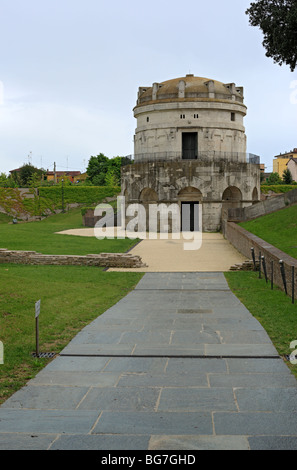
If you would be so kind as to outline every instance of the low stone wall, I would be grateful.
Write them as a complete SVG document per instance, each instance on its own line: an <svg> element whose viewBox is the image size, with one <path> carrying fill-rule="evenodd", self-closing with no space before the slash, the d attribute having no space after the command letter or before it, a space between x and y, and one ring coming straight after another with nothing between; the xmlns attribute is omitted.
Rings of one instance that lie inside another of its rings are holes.
<svg viewBox="0 0 297 470"><path fill-rule="evenodd" d="M249 206L242 208L232 208L228 210L228 221L236 221L240 222L254 219L264 215L269 214L284 208L290 205L297 203L297 188L285 193L276 195L265 200Z"/></svg>
<svg viewBox="0 0 297 470"><path fill-rule="evenodd" d="M127 253L111 253L91 254L83 256L71 255L47 255L38 253L34 251L18 251L14 250L0 249L0 263L9 263L33 265L59 265L64 266L68 265L91 266L95 266L107 268L115 267L122 268L141 268L147 266L142 262L141 257Z"/></svg>
<svg viewBox="0 0 297 470"><path fill-rule="evenodd" d="M282 260L283 262L287 286L287 291L289 295L291 295L292 289L292 265L295 269L294 283L295 285L295 298L297 298L297 260L253 234L233 222L225 221L224 224L224 236L236 249L249 259L251 259L251 248L254 248L255 257L258 262L259 260L259 255L264 256L267 269L267 276L271 281L271 262L273 262L273 279L274 283L284 290L283 280L282 278L279 261ZM263 274L263 264L261 261L261 270Z"/></svg>
<svg viewBox="0 0 297 470"><path fill-rule="evenodd" d="M95 227L96 223L106 215L96 216L94 214L95 209L87 209L85 213L83 214L82 218L83 226L88 227ZM117 214L114 214L114 217L111 216L106 224L106 226L111 227L116 227L117 225Z"/></svg>

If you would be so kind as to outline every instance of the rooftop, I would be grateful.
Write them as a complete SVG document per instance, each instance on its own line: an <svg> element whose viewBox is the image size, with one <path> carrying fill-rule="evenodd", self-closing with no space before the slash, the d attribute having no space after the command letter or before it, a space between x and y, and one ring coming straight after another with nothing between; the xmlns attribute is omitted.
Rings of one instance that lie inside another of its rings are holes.
<svg viewBox="0 0 297 470"><path fill-rule="evenodd" d="M207 99L231 100L243 103L243 87L238 87L233 83L228 83L226 84L219 81L201 77L196 77L192 74L189 74L184 77L181 77L154 84L148 87L139 87L137 105L141 105L146 104L166 101Z"/></svg>

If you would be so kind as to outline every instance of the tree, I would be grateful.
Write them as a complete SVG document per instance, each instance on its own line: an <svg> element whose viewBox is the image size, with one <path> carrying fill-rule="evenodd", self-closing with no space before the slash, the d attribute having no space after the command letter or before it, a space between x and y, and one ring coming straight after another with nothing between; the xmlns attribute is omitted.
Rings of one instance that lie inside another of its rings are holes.
<svg viewBox="0 0 297 470"><path fill-rule="evenodd" d="M249 22L251 26L257 26L262 30L264 37L263 45L266 50L266 56L273 58L274 62L279 64L280 66L284 63L290 66L292 72L295 70L297 62L297 4L296 0L257 0L251 3L250 8L246 10L246 14L249 15Z"/></svg>
<svg viewBox="0 0 297 470"><path fill-rule="evenodd" d="M0 173L0 187L12 188L17 186L16 185L16 184L11 177L12 176L7 176L4 172Z"/></svg>
<svg viewBox="0 0 297 470"><path fill-rule="evenodd" d="M290 170L288 168L286 169L285 169L283 173L282 178L284 184L292 184L293 180L292 174Z"/></svg>
<svg viewBox="0 0 297 470"><path fill-rule="evenodd" d="M94 185L99 186L104 186L105 184L105 177L108 171L109 165L109 159L104 154L100 153L99 155L95 156L91 156L89 160L87 170L88 180L90 180Z"/></svg>
<svg viewBox="0 0 297 470"><path fill-rule="evenodd" d="M115 172L113 169L109 169L105 177L105 182L106 186L114 187L119 185L119 182Z"/></svg>
<svg viewBox="0 0 297 470"><path fill-rule="evenodd" d="M267 180L267 184L272 185L282 184L282 180L278 173L277 172L272 172Z"/></svg>
<svg viewBox="0 0 297 470"><path fill-rule="evenodd" d="M33 181L41 180L43 174L47 172L43 169L39 169L30 164L23 164L23 166L18 170L20 171L15 171L12 173L12 177L16 184L24 187L31 186Z"/></svg>
<svg viewBox="0 0 297 470"><path fill-rule="evenodd" d="M103 154L101 153L96 156L91 156L88 163L87 172L87 180L91 182L93 185L100 186L115 186L120 185L122 161L124 157L120 157L118 156L110 159Z"/></svg>

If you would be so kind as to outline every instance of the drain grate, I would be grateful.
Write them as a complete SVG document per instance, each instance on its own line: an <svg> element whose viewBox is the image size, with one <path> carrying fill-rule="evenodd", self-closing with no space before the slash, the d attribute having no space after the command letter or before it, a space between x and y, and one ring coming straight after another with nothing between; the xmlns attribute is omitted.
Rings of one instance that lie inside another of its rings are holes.
<svg viewBox="0 0 297 470"><path fill-rule="evenodd" d="M32 354L33 357L44 358L52 358L57 355L56 354L55 352L43 352L36 354L38 353L34 352Z"/></svg>
<svg viewBox="0 0 297 470"><path fill-rule="evenodd" d="M213 312L213 310L209 309L180 309L176 312L179 314L212 314Z"/></svg>

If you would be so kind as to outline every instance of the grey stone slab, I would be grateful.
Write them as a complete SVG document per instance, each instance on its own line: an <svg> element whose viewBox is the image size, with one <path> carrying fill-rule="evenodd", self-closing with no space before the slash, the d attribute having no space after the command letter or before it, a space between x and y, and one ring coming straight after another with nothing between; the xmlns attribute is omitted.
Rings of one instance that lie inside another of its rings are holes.
<svg viewBox="0 0 297 470"><path fill-rule="evenodd" d="M182 330L178 331L175 331L172 336L171 344L174 345L180 344L184 345L191 344L206 344L204 343L211 344L220 344L220 339L217 333L213 331L193 331Z"/></svg>
<svg viewBox="0 0 297 470"><path fill-rule="evenodd" d="M20 409L24 408L31 409L55 409L64 410L75 409L88 390L88 387L72 387L70 386L66 387L51 385L53 386L26 386L15 393L7 400L3 403L2 408L16 408Z"/></svg>
<svg viewBox="0 0 297 470"><path fill-rule="evenodd" d="M104 370L106 372L152 372L159 373L164 372L168 361L164 358L143 358L133 357L129 358L123 357L119 357L117 358L112 358Z"/></svg>
<svg viewBox="0 0 297 470"><path fill-rule="evenodd" d="M210 288L215 289L227 289L228 285L222 273L202 273L192 273L147 273L136 286L136 290L141 289L180 289L184 288L191 289L203 288L208 289Z"/></svg>
<svg viewBox="0 0 297 470"><path fill-rule="evenodd" d="M123 315L117 318L114 318L111 314L107 315L106 311L105 314L104 314L100 317L99 322L95 321L95 327L97 328L102 326L103 327L110 327L119 328L121 327L130 328L134 319L135 319L133 316L133 318L129 320L123 316Z"/></svg>
<svg viewBox="0 0 297 470"><path fill-rule="evenodd" d="M216 308L213 304L209 303L210 304L198 307L201 309L207 309L212 304L213 313L196 313L195 315L192 313L188 313L178 314L176 310L176 315L179 315L176 319L176 324L181 324L182 322L199 321L204 324L217 324L223 321L231 323L233 319L236 325L239 321L244 322L249 318L245 312L241 312L237 309L233 309L229 308L225 309L221 308ZM194 310L193 306L190 305L189 308Z"/></svg>
<svg viewBox="0 0 297 470"><path fill-rule="evenodd" d="M96 332L96 333L92 331L91 327L84 330L77 335L75 337L71 342L70 345L79 344L90 344L88 343L95 344L109 344L114 343L116 344L120 342L123 332L121 331L108 331Z"/></svg>
<svg viewBox="0 0 297 470"><path fill-rule="evenodd" d="M180 434L195 435L199 434L208 435L213 434L211 413L205 412L198 413L160 412L103 412L91 434L107 434L111 433L116 434L134 434L141 435L156 434L175 435L178 428Z"/></svg>
<svg viewBox="0 0 297 470"><path fill-rule="evenodd" d="M89 325L84 329L87 331L93 333L99 332L101 333L105 333L113 332L121 334L125 331L129 332L138 331L139 331L139 327L133 322L135 322L135 318L134 318L130 321L125 322L124 320L123 325L118 325L113 322L111 318L110 321L107 325L106 322L94 322ZM143 318L143 321L145 321L145 318ZM138 318L140 317L135 317Z"/></svg>
<svg viewBox="0 0 297 470"><path fill-rule="evenodd" d="M235 393L238 403L239 411L262 411L297 412L297 386L289 388L275 388L241 389L235 389Z"/></svg>
<svg viewBox="0 0 297 470"><path fill-rule="evenodd" d="M79 373L76 371L40 371L34 379L31 379L28 383L28 385L60 385L78 387L84 386L87 387L102 387L115 386L119 379L120 375L119 373L96 372L86 371L88 372L79 371Z"/></svg>
<svg viewBox="0 0 297 470"><path fill-rule="evenodd" d="M203 372L213 373L216 372L227 372L227 367L225 359L209 358L200 359L194 358L171 358L168 360L168 364L166 368L166 373L174 373L185 372L195 374Z"/></svg>
<svg viewBox="0 0 297 470"><path fill-rule="evenodd" d="M200 308L197 308L193 309L179 309L177 310L177 314L194 314L192 315L199 314L212 314L213 312L213 310L212 309Z"/></svg>
<svg viewBox="0 0 297 470"><path fill-rule="evenodd" d="M7 409L0 407L0 437L2 433L43 433L47 434L52 433L59 434L63 433L80 434L89 433L94 425L99 416L99 412L79 410L33 410L11 409Z"/></svg>
<svg viewBox="0 0 297 470"><path fill-rule="evenodd" d="M107 357L63 357L61 356L56 358L46 366L44 370L49 371L102 371L111 358Z"/></svg>
<svg viewBox="0 0 297 470"><path fill-rule="evenodd" d="M95 388L91 389L80 404L78 409L89 410L99 410L122 411L154 411L160 392L160 390L156 388L131 387L127 388L123 387L117 388L109 388Z"/></svg>
<svg viewBox="0 0 297 470"><path fill-rule="evenodd" d="M233 356L247 356L252 357L256 356L261 357L265 356L272 357L279 356L276 350L272 344L206 344L205 349L205 354L211 356L220 356L224 357Z"/></svg>
<svg viewBox="0 0 297 470"><path fill-rule="evenodd" d="M108 451L115 450L119 451L122 450L147 450L148 448L150 436L120 435L66 435L62 435L56 440L50 448L50 450L110 450ZM100 464L100 457L98 461Z"/></svg>
<svg viewBox="0 0 297 470"><path fill-rule="evenodd" d="M183 356L188 357L203 356L205 348L204 349L204 344L194 343L196 344L189 344L185 345L177 344L171 344L167 345L161 344L153 344L149 345L145 344L136 346L133 352L134 356L140 355L145 356L168 357L178 357Z"/></svg>
<svg viewBox="0 0 297 470"><path fill-rule="evenodd" d="M250 448L249 442L246 436L188 436L184 435L168 436L154 436L151 437L149 444L149 450L173 450L171 451L180 450L249 450Z"/></svg>
<svg viewBox="0 0 297 470"><path fill-rule="evenodd" d="M193 388L181 389L167 388L162 390L161 396L158 407L158 411L172 411L176 412L183 411L193 412L202 411L216 411L220 410L227 411L233 411L237 410L233 392L231 389L201 388Z"/></svg>
<svg viewBox="0 0 297 470"><path fill-rule="evenodd" d="M204 318L203 325L208 326L218 331L223 331L225 330L232 331L235 333L238 331L247 331L245 330L254 331L258 331L263 332L263 328L257 320L250 316L247 318L233 318L223 317L219 318L215 315L212 317Z"/></svg>
<svg viewBox="0 0 297 470"><path fill-rule="evenodd" d="M133 325L138 331L142 329L142 328L148 330L148 329L152 329L152 324L156 330L160 329L162 330L166 329L170 330L174 329L175 319L174 314L169 315L165 316L160 314L154 318L137 318L133 323Z"/></svg>
<svg viewBox="0 0 297 470"><path fill-rule="evenodd" d="M97 356L127 355L131 355L134 348L136 344L101 344L97 343L83 344L76 344L71 343L62 350L60 354L61 357L65 357L65 355L88 356Z"/></svg>
<svg viewBox="0 0 297 470"><path fill-rule="evenodd" d="M124 332L120 340L120 344L127 343L132 343L136 344L140 343L143 344L150 343L148 344L159 343L169 343L171 336L171 330L159 330L154 331L128 332Z"/></svg>
<svg viewBox="0 0 297 470"><path fill-rule="evenodd" d="M270 373L255 374L251 373L235 374L231 374L209 374L209 382L211 387L243 387L252 389L257 387L261 388L282 387L289 387L296 388L296 379L292 376L287 377L282 374L268 374Z"/></svg>
<svg viewBox="0 0 297 470"><path fill-rule="evenodd" d="M239 358L230 358L226 359L226 360L230 373L274 373L278 374L282 373L286 376L292 376L287 366L281 358L266 358L262 360L251 358Z"/></svg>
<svg viewBox="0 0 297 470"><path fill-rule="evenodd" d="M53 434L30 434L14 433L0 433L0 450L47 450L51 444L56 438L59 435Z"/></svg>
<svg viewBox="0 0 297 470"><path fill-rule="evenodd" d="M249 445L251 450L297 450L297 436L293 437L289 436L258 436L256 437L249 437L248 439Z"/></svg>
<svg viewBox="0 0 297 470"><path fill-rule="evenodd" d="M227 413L221 412L214 412L214 424L215 434L220 435L229 435L268 436L282 435L285 436L297 436L297 413L293 412L232 412Z"/></svg>
<svg viewBox="0 0 297 470"><path fill-rule="evenodd" d="M235 344L233 343L242 344L262 344L266 343L271 344L271 340L265 331L251 331L246 329L241 331L225 331L219 330L220 337L221 339L221 343L226 344Z"/></svg>
<svg viewBox="0 0 297 470"><path fill-rule="evenodd" d="M121 376L117 385L119 387L134 387L136 386L143 387L208 387L207 373L198 373L194 374L181 371L178 373L150 374L151 373L125 374Z"/></svg>

